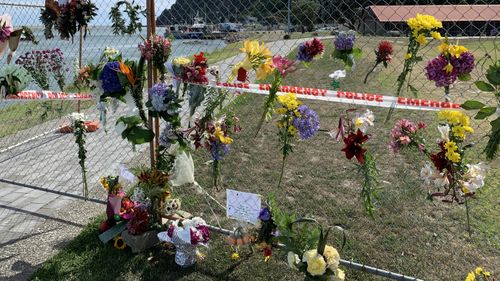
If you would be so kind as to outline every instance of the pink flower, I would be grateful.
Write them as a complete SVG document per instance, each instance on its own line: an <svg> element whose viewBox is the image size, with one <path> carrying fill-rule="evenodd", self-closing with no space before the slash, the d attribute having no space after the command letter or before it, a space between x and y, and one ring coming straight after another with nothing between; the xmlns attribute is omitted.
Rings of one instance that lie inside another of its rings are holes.
<svg viewBox="0 0 500 281"><path fill-rule="evenodd" d="M401 144L406 145L410 143L411 141L411 139L407 136L401 136L399 139Z"/></svg>
<svg viewBox="0 0 500 281"><path fill-rule="evenodd" d="M275 55L272 59L272 63L274 67L278 70L283 78L288 74L291 73L297 69L294 65L295 62L290 60L285 57L283 57L280 55Z"/></svg>

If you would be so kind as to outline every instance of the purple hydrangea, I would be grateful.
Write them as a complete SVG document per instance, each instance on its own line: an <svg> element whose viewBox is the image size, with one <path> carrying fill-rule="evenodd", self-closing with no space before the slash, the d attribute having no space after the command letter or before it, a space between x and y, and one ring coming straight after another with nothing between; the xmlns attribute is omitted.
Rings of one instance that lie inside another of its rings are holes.
<svg viewBox="0 0 500 281"><path fill-rule="evenodd" d="M175 134L172 127L171 123L167 122L159 138L159 144L167 149L171 146L171 139L172 141L175 137Z"/></svg>
<svg viewBox="0 0 500 281"><path fill-rule="evenodd" d="M448 65L448 61L445 56L442 54L428 62L427 66L425 68L426 72L426 76L429 80L434 81L436 86L439 87L448 86L452 84L456 80L457 76L457 72L455 70L448 73L443 69Z"/></svg>
<svg viewBox="0 0 500 281"><path fill-rule="evenodd" d="M343 51L345 51L352 50L354 46L354 43L356 39L355 33L351 32L340 32L335 39L334 42L336 50Z"/></svg>
<svg viewBox="0 0 500 281"><path fill-rule="evenodd" d="M99 78L102 82L102 87L105 93L115 93L119 92L123 90L123 86L121 84L118 76L118 72L120 68L120 63L115 61L113 62L108 62L104 67Z"/></svg>
<svg viewBox="0 0 500 281"><path fill-rule="evenodd" d="M318 115L317 113L305 105L300 105L297 110L300 114L300 117L295 117L293 121L293 125L299 132L300 138L305 140L311 138L316 134L320 127Z"/></svg>
<svg viewBox="0 0 500 281"><path fill-rule="evenodd" d="M170 87L163 83L159 83L159 84L152 85L154 86L149 90L149 94L152 106L154 110L155 111L160 112L167 111L168 107L168 104L172 101L176 99L176 97L175 93Z"/></svg>
<svg viewBox="0 0 500 281"><path fill-rule="evenodd" d="M457 75L461 75L468 74L474 69L475 64L475 60L473 54L468 51L463 53L462 53L459 58L457 58L453 56L451 58L451 63L453 67L453 71L457 71Z"/></svg>

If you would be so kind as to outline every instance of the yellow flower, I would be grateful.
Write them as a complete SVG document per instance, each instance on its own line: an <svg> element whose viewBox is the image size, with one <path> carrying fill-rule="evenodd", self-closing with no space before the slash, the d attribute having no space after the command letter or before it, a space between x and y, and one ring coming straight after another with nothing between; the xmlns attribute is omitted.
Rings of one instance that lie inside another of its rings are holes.
<svg viewBox="0 0 500 281"><path fill-rule="evenodd" d="M289 134L294 136L297 132L297 129L292 125L288 128L288 132L291 133Z"/></svg>
<svg viewBox="0 0 500 281"><path fill-rule="evenodd" d="M457 58L459 58L461 54L468 51L469 50L465 47L460 45L450 45L448 49L449 54L456 57Z"/></svg>
<svg viewBox="0 0 500 281"><path fill-rule="evenodd" d="M304 253L302 257L302 262L306 262L311 259L317 256L318 254L316 249L312 249L314 250L309 250L305 252Z"/></svg>
<svg viewBox="0 0 500 281"><path fill-rule="evenodd" d="M245 40L243 44L243 48L239 49L243 52L247 53L248 56L259 56L267 58L271 58L272 56L270 50L266 47L264 43L263 43L259 45L259 42L254 40L253 41Z"/></svg>
<svg viewBox="0 0 500 281"><path fill-rule="evenodd" d="M284 114L286 113L286 109L282 107L278 108L274 111L278 114Z"/></svg>
<svg viewBox="0 0 500 281"><path fill-rule="evenodd" d="M475 281L475 277L474 272L470 272L467 276L465 280L466 281Z"/></svg>
<svg viewBox="0 0 500 281"><path fill-rule="evenodd" d="M115 237L114 242L114 247L119 250L121 250L125 249L127 245L126 244L122 237L119 235Z"/></svg>
<svg viewBox="0 0 500 281"><path fill-rule="evenodd" d="M434 31L430 32L430 33L432 37L433 38L438 40L442 40L443 38L440 33L436 31Z"/></svg>
<svg viewBox="0 0 500 281"><path fill-rule="evenodd" d="M465 134L466 132L470 132L471 133L475 131L469 126L465 126L457 125L459 126L454 126L452 129L452 131L454 135L455 136L462 139L465 139Z"/></svg>
<svg viewBox="0 0 500 281"><path fill-rule="evenodd" d="M326 263L324 259L321 255L317 254L316 255L316 256L311 258L307 260L307 272L313 276L318 276L323 275L326 271Z"/></svg>
<svg viewBox="0 0 500 281"><path fill-rule="evenodd" d="M448 153L450 151L452 152L456 150L457 150L458 147L457 147L456 143L452 141L449 141L445 143L444 148L447 149Z"/></svg>
<svg viewBox="0 0 500 281"><path fill-rule="evenodd" d="M474 131L469 126L470 124L470 118L464 113L460 111L456 110L443 110L438 113L438 119L444 121L446 121L454 125L461 125L465 127L469 127L467 129L469 131Z"/></svg>
<svg viewBox="0 0 500 281"><path fill-rule="evenodd" d="M446 54L448 53L449 44L446 43L448 42L442 42L438 47L438 49L441 53Z"/></svg>
<svg viewBox="0 0 500 281"><path fill-rule="evenodd" d="M417 42L421 45L423 45L427 43L427 41L426 37L422 34L420 34L416 39Z"/></svg>
<svg viewBox="0 0 500 281"><path fill-rule="evenodd" d="M442 69L447 73L451 73L453 71L453 67L451 63L449 63Z"/></svg>
<svg viewBox="0 0 500 281"><path fill-rule="evenodd" d="M277 99L277 101L287 109L290 110L295 110L301 103L297 98L295 94L291 93L286 93L288 94L278 96Z"/></svg>
<svg viewBox="0 0 500 281"><path fill-rule="evenodd" d="M326 245L324 250L323 255L326 259L328 265L332 271L335 271L337 268L340 262L340 256L338 252L334 247L327 245Z"/></svg>
<svg viewBox="0 0 500 281"><path fill-rule="evenodd" d="M434 17L430 15L419 14L417 13L416 17L408 19L407 23L410 28L415 31L415 30L420 31L420 30L429 31L440 28L442 28L442 23L439 21Z"/></svg>
<svg viewBox="0 0 500 281"><path fill-rule="evenodd" d="M411 58L412 58L412 54L408 53L405 55L405 59L407 60Z"/></svg>
<svg viewBox="0 0 500 281"><path fill-rule="evenodd" d="M333 279L333 281L344 281L345 279L345 272L342 270L338 268L337 269L335 272L335 275Z"/></svg>
<svg viewBox="0 0 500 281"><path fill-rule="evenodd" d="M189 58L185 57L177 57L173 59L173 63L174 65L183 66L187 65L191 62Z"/></svg>
<svg viewBox="0 0 500 281"><path fill-rule="evenodd" d="M100 182L104 189L109 192L109 184L107 182L105 177L101 177Z"/></svg>
<svg viewBox="0 0 500 281"><path fill-rule="evenodd" d="M214 136L220 140L223 144L231 144L233 141L233 139L225 135L221 128L220 127L216 127L215 129Z"/></svg>
<svg viewBox="0 0 500 281"><path fill-rule="evenodd" d="M240 257L238 253L236 252L234 252L231 256L231 260L234 261L240 260L239 259Z"/></svg>
<svg viewBox="0 0 500 281"><path fill-rule="evenodd" d="M268 75L272 73L274 69L272 63L272 62L269 58L268 60L259 66L259 67L256 72L256 76L257 80L264 80Z"/></svg>
<svg viewBox="0 0 500 281"><path fill-rule="evenodd" d="M460 162L461 156L460 158L460 154L453 151L451 151L449 150L445 155L447 159L448 159L454 163L456 163Z"/></svg>

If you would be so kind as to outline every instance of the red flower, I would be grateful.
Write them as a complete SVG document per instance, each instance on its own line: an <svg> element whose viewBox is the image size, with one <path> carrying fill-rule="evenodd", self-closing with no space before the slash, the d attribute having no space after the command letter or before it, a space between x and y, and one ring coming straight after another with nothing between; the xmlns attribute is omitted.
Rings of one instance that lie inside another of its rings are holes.
<svg viewBox="0 0 500 281"><path fill-rule="evenodd" d="M387 62L391 60L392 58L393 50L393 46L391 42L387 41L383 40L385 41L381 41L378 46L378 49L376 50L377 62Z"/></svg>
<svg viewBox="0 0 500 281"><path fill-rule="evenodd" d="M426 125L423 121L419 121L418 124L418 129L422 129L426 128Z"/></svg>
<svg viewBox="0 0 500 281"><path fill-rule="evenodd" d="M207 58L204 57L204 52L200 52L197 56L195 53L194 58L194 62L197 64L206 64L207 62Z"/></svg>
<svg viewBox="0 0 500 281"><path fill-rule="evenodd" d="M351 133L346 137L343 140L345 144L344 148L340 151L344 151L348 159L352 159L355 155L359 163L364 164L364 160L363 156L366 150L366 149L363 148L363 144L369 139L369 135L364 135L362 131L358 129L356 135L355 133Z"/></svg>
<svg viewBox="0 0 500 281"><path fill-rule="evenodd" d="M263 250L264 256L264 260L267 262L270 258L272 254L272 250L270 246L266 247Z"/></svg>
<svg viewBox="0 0 500 281"><path fill-rule="evenodd" d="M242 67L238 69L237 78L238 81L242 82L246 82L247 80L247 71L243 68Z"/></svg>

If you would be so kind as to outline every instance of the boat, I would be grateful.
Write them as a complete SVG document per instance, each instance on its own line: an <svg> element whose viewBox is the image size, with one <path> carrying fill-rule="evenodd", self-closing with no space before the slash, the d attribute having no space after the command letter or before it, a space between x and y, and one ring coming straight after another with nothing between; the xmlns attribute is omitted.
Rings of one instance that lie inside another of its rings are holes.
<svg viewBox="0 0 500 281"><path fill-rule="evenodd" d="M167 36L172 35L176 39L204 39L205 35L206 34L210 33L204 19L199 16L198 11L193 20L193 24L190 26L178 25L174 25L167 28L166 34Z"/></svg>

